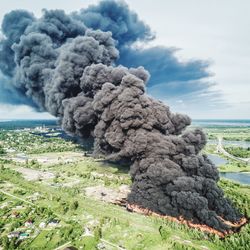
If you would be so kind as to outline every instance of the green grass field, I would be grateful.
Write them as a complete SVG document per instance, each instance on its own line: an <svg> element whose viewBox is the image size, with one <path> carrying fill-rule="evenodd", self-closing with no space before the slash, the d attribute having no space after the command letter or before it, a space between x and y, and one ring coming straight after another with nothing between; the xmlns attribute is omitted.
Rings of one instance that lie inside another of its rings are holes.
<svg viewBox="0 0 250 250"><path fill-rule="evenodd" d="M53 152L32 154L32 161L44 157L55 159L62 157L70 158L72 162L65 163L61 162L42 163L32 162L30 158L27 162L19 162L8 159L8 154L0 158L0 236L0 243L4 249L21 249L26 250L41 249L52 250L61 246L72 245L80 249L111 249L144 250L186 249L219 250L229 249L236 250L250 249L250 224L244 226L240 232L221 239L217 236L202 232L177 223L168 221L164 219L129 212L123 207L106 202L86 195L85 188L89 187L102 186L116 192L121 185L131 185L128 167L106 163L101 160L83 156L79 157L79 153L70 153L67 146L64 152ZM226 195L245 216L250 217L250 186L242 185L226 180L221 180L219 184L223 189ZM31 181L17 171L23 168L27 170L38 171L42 176ZM16 239L8 240L7 236L14 231L29 232L29 237L20 241ZM232 161L231 163L221 167L222 172L224 166L226 170L238 171L246 169ZM48 223L55 218L60 224L50 227ZM28 228L23 225L28 220L32 220L33 224L32 228ZM44 173L52 173L54 178L42 178ZM45 228L40 228L40 223L46 223Z"/></svg>
<svg viewBox="0 0 250 250"><path fill-rule="evenodd" d="M9 168L10 166L1 170L1 190L5 189L6 183L12 183L11 189L9 187L7 192L25 200L34 192L39 192L42 196L35 201L33 207L40 211L39 208L49 208L49 212L46 210L40 213L40 221L50 217L58 218L61 222L61 227L41 231L35 239L29 239L23 242L19 245L19 249L53 249L69 241L74 245L78 247L83 246L87 249L91 248L104 240L126 249L205 249L204 247L211 249L247 249L250 229L249 225L245 226L241 232L233 235L221 240L217 237L189 228L186 226L171 222L161 219L128 212L125 208L87 197L81 192L81 188L85 186L85 182L90 184L88 177L82 177L82 182L79 186L72 188L56 188L44 183L26 181L22 176ZM250 212L250 187L244 186L223 180L219 183L223 188L227 196L230 197L243 213L249 216ZM113 166L106 167L90 158L88 164L92 161L96 172L104 173L107 168L107 173L114 173L118 170ZM97 221L97 224L92 227L93 236L83 237L84 233L84 227L92 221ZM74 168L75 175L80 174L84 171L84 165L87 163L78 163ZM77 200L80 204L76 210L73 210L69 207L73 200ZM76 232L73 240L71 234L64 233L73 227ZM53 170L61 173L65 166L60 167L58 166ZM4 194L4 199L16 201L14 198ZM95 180L91 179L91 185L99 184L99 180ZM99 230L99 238L95 234L95 230ZM2 229L1 235L8 233ZM65 206L70 208L64 211Z"/></svg>

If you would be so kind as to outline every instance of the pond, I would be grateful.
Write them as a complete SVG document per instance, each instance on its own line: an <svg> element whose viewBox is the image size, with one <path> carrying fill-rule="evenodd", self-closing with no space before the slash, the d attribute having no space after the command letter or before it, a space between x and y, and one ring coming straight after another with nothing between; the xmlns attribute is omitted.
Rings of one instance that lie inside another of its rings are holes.
<svg viewBox="0 0 250 250"><path fill-rule="evenodd" d="M221 177L232 180L238 182L242 184L246 184L250 185L250 173L241 173L243 172L239 173L227 172L225 173L220 173L220 177Z"/></svg>
<svg viewBox="0 0 250 250"><path fill-rule="evenodd" d="M209 154L207 155L210 161L211 160L216 166L217 167L222 166L220 165L225 165L227 162L227 160L217 155L213 154Z"/></svg>
<svg viewBox="0 0 250 250"><path fill-rule="evenodd" d="M242 184L246 184L250 185L250 173L244 172L236 173L230 172L226 172L224 173L220 173L220 177L221 177L232 180L238 182ZM208 158L218 167L227 163L227 160L217 155L213 154L208 154Z"/></svg>

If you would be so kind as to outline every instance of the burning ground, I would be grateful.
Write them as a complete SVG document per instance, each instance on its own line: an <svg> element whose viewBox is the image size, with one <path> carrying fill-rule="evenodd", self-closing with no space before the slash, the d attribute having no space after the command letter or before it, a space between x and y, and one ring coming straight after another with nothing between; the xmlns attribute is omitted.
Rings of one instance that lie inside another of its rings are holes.
<svg viewBox="0 0 250 250"><path fill-rule="evenodd" d="M68 15L59 10L44 10L43 16L38 19L28 12L19 10L13 11L5 15L2 25L4 37L1 43L0 66L2 72L8 80L9 89L19 94L22 99L27 99L38 110L46 110L58 118L64 130L69 133L82 138L94 138L95 154L105 156L107 160L129 164L133 185L127 199L128 204L148 209L157 214L183 218L191 221L195 224L203 224L222 232L230 230L232 226L227 221L234 223L238 222L242 219L242 215L238 213L229 200L225 198L223 192L217 185L219 178L217 170L207 157L200 152L207 142L204 133L198 129L192 131L184 129L192 122L188 116L172 113L167 105L148 96L145 90L145 85L150 83L150 73L144 67L128 68L117 64L123 61L124 50L133 51L131 44L137 41L154 39L150 29L123 3L112 1L104 1L98 6ZM187 69L191 71L194 61L186 65L181 64L175 59L175 67L184 74ZM199 74L195 74L200 78L207 76L204 64L197 62ZM115 13L121 13L123 29L114 29L116 24L120 28L119 18L107 10L114 7ZM149 65L147 69L153 73L152 78L154 82L157 73ZM170 61L162 61L167 68ZM102 27L104 18L106 25ZM149 51L144 51L146 56Z"/></svg>

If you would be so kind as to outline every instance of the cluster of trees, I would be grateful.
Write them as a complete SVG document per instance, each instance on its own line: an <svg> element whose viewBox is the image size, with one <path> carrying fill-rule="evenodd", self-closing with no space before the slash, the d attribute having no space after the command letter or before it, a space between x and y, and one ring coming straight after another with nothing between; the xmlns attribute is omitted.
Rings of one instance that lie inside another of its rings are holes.
<svg viewBox="0 0 250 250"><path fill-rule="evenodd" d="M238 147L227 147L225 148L227 152L237 157L244 158L250 158L250 147L246 148Z"/></svg>
<svg viewBox="0 0 250 250"><path fill-rule="evenodd" d="M2 143L2 147L0 144L0 155L2 150L3 154L4 152L3 147L6 147L14 149L19 152L22 152L31 154L35 154L51 152L57 152L74 151L78 150L79 146L75 144L70 141L65 140L61 138L46 138L41 135L35 135L31 133L27 132L4 131L0 131L0 140Z"/></svg>
<svg viewBox="0 0 250 250"><path fill-rule="evenodd" d="M39 163L36 159L32 159L30 160L26 159L25 163L25 167L30 168L37 169L41 169L42 165L42 164Z"/></svg>
<svg viewBox="0 0 250 250"><path fill-rule="evenodd" d="M65 214L70 211L74 211L78 209L79 205L78 201L74 200L76 201L72 201L71 203L65 201L61 201L60 204L60 210L61 210L63 214Z"/></svg>
<svg viewBox="0 0 250 250"><path fill-rule="evenodd" d="M6 151L2 145L0 145L0 155L2 155L6 154Z"/></svg>
<svg viewBox="0 0 250 250"><path fill-rule="evenodd" d="M5 250L13 250L17 248L18 246L15 238L12 238L10 241L6 235L0 238L0 244L3 248Z"/></svg>

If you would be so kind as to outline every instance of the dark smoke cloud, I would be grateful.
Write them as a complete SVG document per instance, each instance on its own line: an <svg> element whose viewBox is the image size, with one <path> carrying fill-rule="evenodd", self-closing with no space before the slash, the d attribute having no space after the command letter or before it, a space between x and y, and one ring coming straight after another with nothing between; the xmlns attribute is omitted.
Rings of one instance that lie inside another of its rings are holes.
<svg viewBox="0 0 250 250"><path fill-rule="evenodd" d="M151 74L151 78L150 82L149 87L155 85L164 84L167 88L173 82L180 82L184 83L179 88L186 88L185 83L191 80L196 81L204 78L210 76L210 74L207 70L209 63L205 61L197 60L190 61L186 62L181 62L174 56L175 50L160 46L145 49L125 47L120 50L120 59L118 62L128 67L135 67L142 66L149 70ZM194 84L185 89L186 93L195 91L197 88L197 83ZM207 88L210 83L203 83L203 88Z"/></svg>
<svg viewBox="0 0 250 250"><path fill-rule="evenodd" d="M11 13L5 15L1 26L3 34L5 35L5 38L0 41L0 69L5 75L9 76L13 76L14 71L16 64L15 66L14 57L14 53L11 47L15 43L19 42L20 38L20 37L24 32L28 25L29 26L34 20L34 15L24 10L16 10L16 11L9 12Z"/></svg>
<svg viewBox="0 0 250 250"><path fill-rule="evenodd" d="M145 94L145 83L147 72L142 73L142 68L130 70L123 67L114 68L103 65L93 65L86 68L83 75L81 84L83 91L78 97L66 100L67 108L64 113L63 124L65 130L75 128L70 131L84 137L85 133L94 135L96 153L105 154L107 159L114 161L125 161L131 164L130 172L133 180L132 191L128 198L129 203L137 204L150 209L158 213L174 216L183 216L197 223L203 223L220 230L228 229L219 216L231 221L238 221L240 216L228 200L224 198L223 191L216 185L219 178L217 169L208 159L205 155L199 154L206 143L206 137L201 130L182 132L185 127L191 123L190 118L184 115L171 113L168 107L162 103L151 98Z"/></svg>
<svg viewBox="0 0 250 250"><path fill-rule="evenodd" d="M12 89L31 100L41 110L46 110L59 119L64 130L71 134L84 138L94 138L94 154L103 154L108 160L125 162L131 165L132 191L128 197L128 202L148 208L158 213L187 218L199 223L204 223L219 230L228 229L220 217L234 222L242 218L225 197L218 185L218 171L205 155L199 153L207 142L202 130L184 131L191 121L186 115L172 113L167 105L148 96L145 92L145 83L154 84L166 81L196 81L208 75L205 70L208 64L198 61L182 64L173 56L173 52L165 48L156 48L137 50L131 46L135 41L147 41L153 38L151 30L122 2L104 1L97 6L93 6L68 16L62 11L44 11L43 16L38 20L25 11L15 11L5 16L3 23L5 37L0 44L8 44L10 58L1 54L0 59L1 70L5 74ZM120 61L135 67L115 66L119 55L117 47L120 51ZM11 24L10 20L17 19L25 20L20 26ZM151 79L149 82L149 73L143 66L151 71Z"/></svg>
<svg viewBox="0 0 250 250"><path fill-rule="evenodd" d="M86 29L84 25L78 21L73 19L67 15L61 10L43 10L43 17L37 20L33 15L26 11L21 10L17 10L5 15L2 25L2 30L5 37L1 42L0 65L1 71L7 76L14 76L15 79L14 84L18 91L32 98L35 104L34 107L38 106L38 110L45 110L45 97L43 88L45 87L45 80L48 81L48 75L49 69L55 69L55 62L59 54L57 51L67 40L85 34Z"/></svg>
<svg viewBox="0 0 250 250"><path fill-rule="evenodd" d="M18 90L23 92L35 102L41 110L44 110L45 104L44 88L46 75L44 73L48 69L53 68L55 60L58 54L53 47L53 44L50 38L44 34L33 32L35 33L30 33L26 36L22 36L19 43L12 46L13 50L15 53L15 61L17 65L16 69L15 80L15 85Z"/></svg>
<svg viewBox="0 0 250 250"><path fill-rule="evenodd" d="M99 29L103 31L108 31L112 32L114 39L118 42L118 46L120 47L129 45L137 41L148 41L153 39L154 35L151 30L150 27L140 20L137 14L129 9L127 4L121 1L107 0L106 1L102 1L97 5L92 5L85 9L83 9L78 12L75 12L71 15L76 19L82 21L86 26L95 29Z"/></svg>
<svg viewBox="0 0 250 250"><path fill-rule="evenodd" d="M81 91L80 84L80 79L86 66L96 63L102 62L109 65L118 57L118 51L115 49L113 40L110 32L92 31L88 30L84 36L77 37L60 48L60 55L55 63L56 67L53 72L53 76L45 88L46 94L46 107L50 113L56 116L63 116L63 111L62 100L75 96Z"/></svg>
<svg viewBox="0 0 250 250"><path fill-rule="evenodd" d="M45 34L51 38L54 45L58 47L64 43L65 43L67 39L76 37L76 36L80 35L84 35L86 29L84 25L76 20L72 19L70 16L66 15L64 11L62 10L49 10L49 11L44 9L42 18L38 19L28 26L26 30L25 29L25 34L28 34L34 32L41 33Z"/></svg>
<svg viewBox="0 0 250 250"><path fill-rule="evenodd" d="M36 106L36 104L29 98L21 92L16 89L10 81L12 80L1 75L1 72L0 75L0 104L20 105Z"/></svg>
<svg viewBox="0 0 250 250"><path fill-rule="evenodd" d="M127 5L123 2L111 0L103 1L98 5L89 7L78 12L73 13L74 18L80 20L88 27L95 29L100 29L104 31L111 31L114 39L118 41L118 46L120 53L120 57L116 64L121 64L127 67L137 67L142 66L150 72L151 79L147 86L149 87L160 84L164 84L167 88L172 82L179 82L184 84L179 85L176 91L178 92L185 88L187 94L196 91L197 81L210 76L210 73L207 69L209 65L209 62L200 60L194 60L186 62L180 62L175 55L176 49L164 47L165 46L157 46L145 49L134 46L134 43L139 41L145 43L155 38L154 34L148 25L147 25L139 19L138 15L129 9ZM202 89L208 89L211 83L202 81ZM185 87L185 83L189 81L189 88Z"/></svg>

